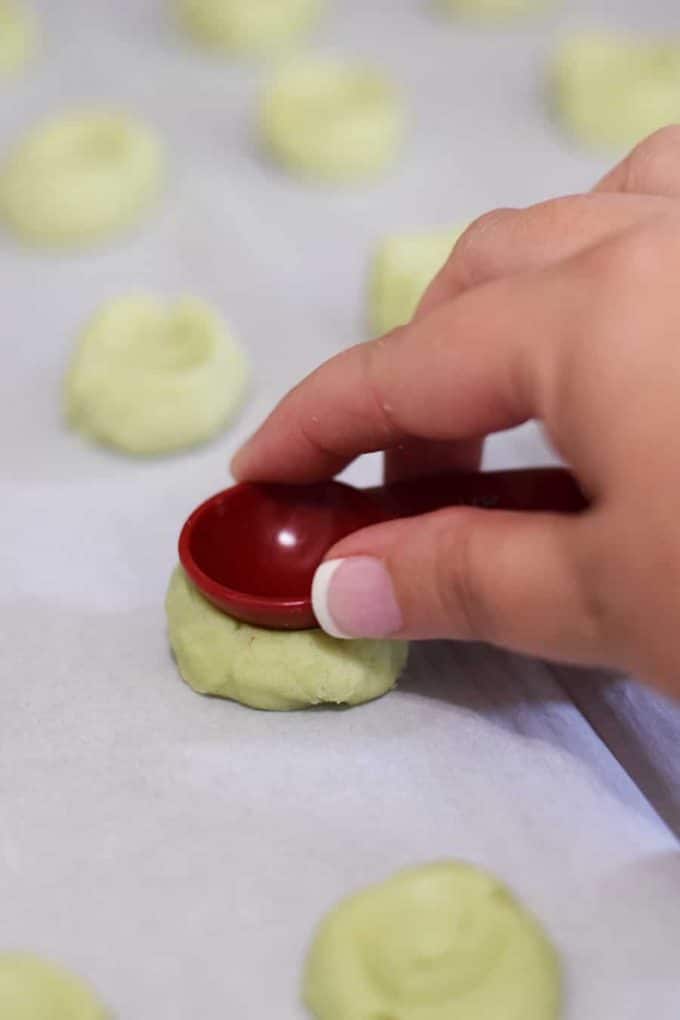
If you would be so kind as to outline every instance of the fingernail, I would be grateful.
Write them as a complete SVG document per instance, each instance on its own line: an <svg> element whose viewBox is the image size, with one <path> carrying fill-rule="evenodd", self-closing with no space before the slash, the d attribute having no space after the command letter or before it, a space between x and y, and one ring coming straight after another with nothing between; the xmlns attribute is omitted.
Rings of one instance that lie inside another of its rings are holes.
<svg viewBox="0 0 680 1020"><path fill-rule="evenodd" d="M316 571L312 589L312 602L315 615L322 629L331 636L342 639L361 638L387 638L402 630L402 615L397 602L391 578L382 561L369 557L351 557L324 562Z"/></svg>

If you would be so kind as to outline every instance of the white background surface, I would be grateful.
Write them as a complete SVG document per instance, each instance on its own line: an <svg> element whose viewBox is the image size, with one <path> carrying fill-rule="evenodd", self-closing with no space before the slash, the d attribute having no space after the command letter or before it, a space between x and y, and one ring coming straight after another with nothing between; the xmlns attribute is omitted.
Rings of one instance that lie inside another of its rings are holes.
<svg viewBox="0 0 680 1020"><path fill-rule="evenodd" d="M419 0L338 0L318 39L319 48L374 59L398 76L413 113L412 141L399 168L379 186L341 193L297 185L260 160L253 142L253 117L263 69L211 61L177 40L159 4L137 0L41 0L48 34L43 57L23 80L0 91L0 143L3 147L38 116L94 98L126 104L154 122L168 139L172 174L163 206L138 235L110 250L69 258L28 254L1 236L0 541L0 948L32 948L90 977L120 1020L300 1019L298 973L314 924L334 900L400 867L449 855L468 858L504 877L543 919L566 960L569 1020L677 1020L680 1008L680 848L600 734L668 820L676 819L679 711L630 689L481 649L435 645L416 649L400 692L362 709L270 716L198 697L180 683L166 645L162 602L182 521L197 502L226 483L228 455L283 391L323 358L362 337L365 272L374 243L386 232L462 222L486 209L589 187L608 162L574 150L551 125L541 98L542 66L567 25L603 21L611 3L579 0L564 15L500 32L457 27L436 20ZM101 300L138 288L201 294L220 305L252 355L257 387L237 430L207 448L178 458L139 463L91 447L62 428L58 390L75 332ZM663 28L680 20L674 2L617 3L616 23ZM497 441L489 459L506 464L546 459L534 429ZM371 462L352 471L357 480L375 476ZM569 689L595 726L579 713Z"/></svg>

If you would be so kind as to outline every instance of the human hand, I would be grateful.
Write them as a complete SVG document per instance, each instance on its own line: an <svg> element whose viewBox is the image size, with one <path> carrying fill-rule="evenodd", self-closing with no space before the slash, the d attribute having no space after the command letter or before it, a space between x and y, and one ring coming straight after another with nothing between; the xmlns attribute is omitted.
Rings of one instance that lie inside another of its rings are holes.
<svg viewBox="0 0 680 1020"><path fill-rule="evenodd" d="M653 135L589 194L560 199L524 210L501 210L481 218L463 236L425 296L413 323L387 336L349 349L326 363L290 393L233 461L237 479L304 483L332 477L360 453L386 450L388 478L475 465L485 435L537 418L589 497L590 508L581 515L518 513L458 507L365 529L336 544L317 574L313 603L321 623L338 636L478 639L551 659L629 669L680 696L680 282L680 127Z"/></svg>

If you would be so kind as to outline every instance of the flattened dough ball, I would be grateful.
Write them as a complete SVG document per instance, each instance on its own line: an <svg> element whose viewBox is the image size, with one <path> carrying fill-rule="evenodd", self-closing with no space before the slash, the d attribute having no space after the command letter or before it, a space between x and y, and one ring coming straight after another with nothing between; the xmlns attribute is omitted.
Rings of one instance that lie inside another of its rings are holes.
<svg viewBox="0 0 680 1020"><path fill-rule="evenodd" d="M21 953L0 953L0 1016L5 1020L106 1020L110 1016L86 984L73 975L33 955Z"/></svg>
<svg viewBox="0 0 680 1020"><path fill-rule="evenodd" d="M680 119L680 42L656 42L598 32L577 34L566 40L557 54L553 70L553 90L558 115L569 132L589 146L621 149L631 147L656 130Z"/></svg>
<svg viewBox="0 0 680 1020"><path fill-rule="evenodd" d="M0 171L0 213L8 228L29 244L62 247L79 246L118 234L134 224L158 196L163 176L163 152L159 140L147 126L130 115L106 110L92 109L64 114L39 124L10 153Z"/></svg>
<svg viewBox="0 0 680 1020"><path fill-rule="evenodd" d="M181 568L177 567L172 576L166 600L169 638L182 678L197 692L234 700L254 708L276 711L294 710L325 703L355 705L380 697L393 687L406 662L408 647L406 643L371 640L341 641L330 637L319 630L292 632L273 631L239 622L214 608L198 591Z"/></svg>
<svg viewBox="0 0 680 1020"><path fill-rule="evenodd" d="M371 273L369 293L369 315L371 328L376 335L381 335L411 320L428 285L446 262L461 232L452 230L429 234L399 235L385 239L376 253Z"/></svg>
<svg viewBox="0 0 680 1020"><path fill-rule="evenodd" d="M264 144L273 157L292 173L332 182L350 182L378 176L393 163L401 146L405 130L405 116L402 103L393 84L380 72L367 67L329 59L308 59L281 69L266 91L262 108L261 127Z"/></svg>
<svg viewBox="0 0 680 1020"><path fill-rule="evenodd" d="M66 416L71 426L86 436L129 453L144 455L167 453L205 441L223 429L242 404L248 376L246 357L227 330L218 312L199 300L186 298L172 305L153 297L142 295L116 299L103 307L85 328L75 352L65 383Z"/></svg>
<svg viewBox="0 0 680 1020"><path fill-rule="evenodd" d="M36 48L37 34L37 28L35 19L31 12L18 0L0 0L0 75L13 74L21 69L30 58Z"/></svg>
<svg viewBox="0 0 680 1020"><path fill-rule="evenodd" d="M439 7L452 14L467 18L492 21L503 20L535 14L555 6L556 0L436 0Z"/></svg>
<svg viewBox="0 0 680 1020"><path fill-rule="evenodd" d="M316 935L307 960L304 981L304 998L317 1020L543 1020L556 1020L560 1013L560 977L557 956L540 927L504 887L488 875L468 865L455 862L443 862L407 870L342 902L327 915Z"/></svg>
<svg viewBox="0 0 680 1020"><path fill-rule="evenodd" d="M257 53L271 51L288 45L314 25L323 9L325 0L176 0L177 12L181 25L199 44L212 49L230 53Z"/></svg>

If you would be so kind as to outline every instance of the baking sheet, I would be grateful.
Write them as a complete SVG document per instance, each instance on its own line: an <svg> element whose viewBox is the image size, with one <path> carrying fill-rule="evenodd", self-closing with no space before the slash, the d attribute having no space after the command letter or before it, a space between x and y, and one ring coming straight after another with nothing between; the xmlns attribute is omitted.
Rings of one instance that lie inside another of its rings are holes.
<svg viewBox="0 0 680 1020"><path fill-rule="evenodd" d="M131 106L157 125L169 141L172 172L164 205L138 235L109 250L63 258L20 252L8 237L0 238L2 372L0 382L0 947L28 948L56 958L92 980L120 1019L213 1020L228 1016L303 1020L298 994L300 965L315 922L337 898L402 866L447 856L467 858L502 875L543 919L566 960L569 1020L677 1019L680 1000L680 847L643 792L564 690L572 680L588 691L590 678L486 649L438 644L415 648L400 692L358 710L269 715L198 697L180 683L166 645L162 604L181 522L197 502L226 483L228 456L280 394L323 358L363 336L363 289L370 252L383 233L464 221L492 206L527 202L588 186L608 163L572 149L550 125L539 97L542 64L567 25L604 20L609 3L581 0L559 16L503 31L454 28L432 18L419 0L339 0L316 41L319 49L373 59L398 75L415 115L411 144L400 167L379 186L340 193L293 183L257 157L251 124L264 71L255 64L225 65L183 47L166 23L164 5L131 0L45 0L37 5L49 30L44 57L24 80L0 92L0 146L39 115L95 98ZM137 463L91 447L62 428L58 389L75 331L103 299L139 288L201 295L220 305L254 359L256 383L249 406L232 434L187 456ZM510 465L551 459L531 426L493 442L488 463ZM659 28L676 25L674 3L617 4L617 22ZM370 457L349 472L356 481L374 480L378 464ZM668 746L674 742L673 708L661 711ZM591 695L581 705L593 719L606 703Z"/></svg>

